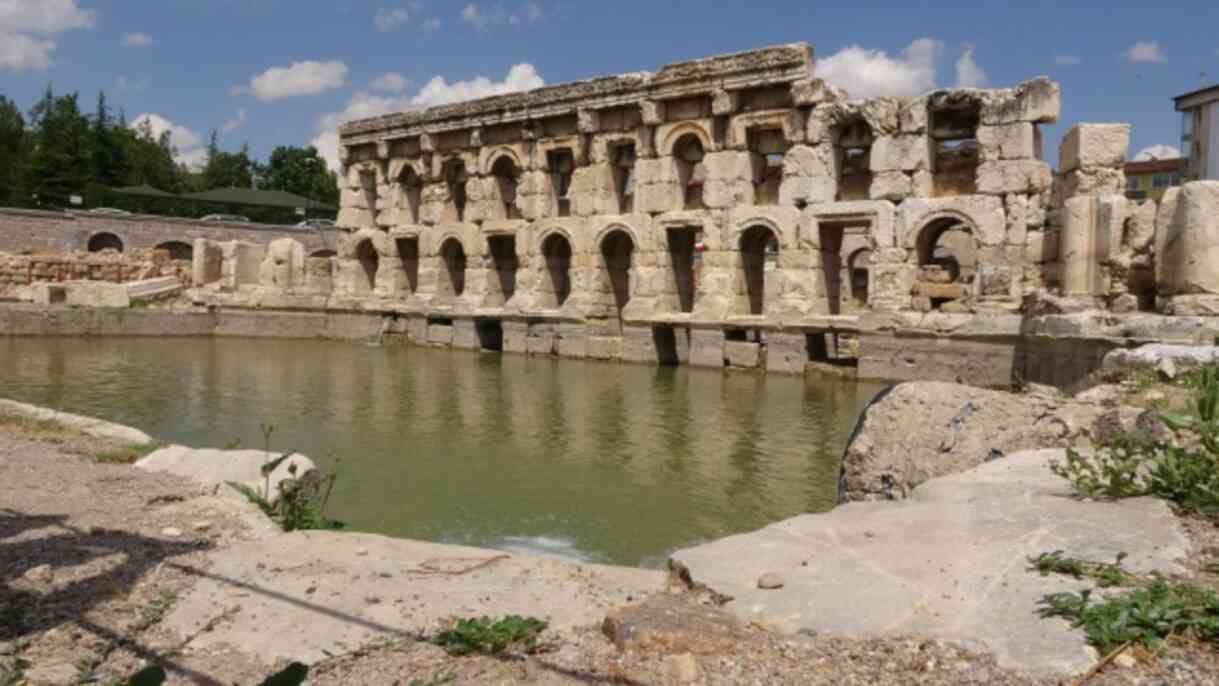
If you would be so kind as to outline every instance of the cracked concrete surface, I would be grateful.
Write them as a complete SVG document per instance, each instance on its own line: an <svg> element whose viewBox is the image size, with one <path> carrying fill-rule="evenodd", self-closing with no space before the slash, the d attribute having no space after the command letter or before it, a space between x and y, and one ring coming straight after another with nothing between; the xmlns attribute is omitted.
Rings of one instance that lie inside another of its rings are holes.
<svg viewBox="0 0 1219 686"><path fill-rule="evenodd" d="M1117 502L1084 502L1071 497L1069 484L1050 473L1048 463L1063 456L1061 449L1020 452L957 475L942 477L923 484L904 502L853 502L824 514L798 516L752 532L675 552L672 559L688 568L692 579L734 599L726 606L745 619L786 631L813 630L857 636L921 635L960 642L995 653L1001 667L1060 674L1084 671L1098 658L1079 632L1063 621L1038 617L1038 601L1047 593L1088 588L1094 584L1059 576L1043 577L1029 569L1028 557L1059 549L1074 557L1108 562L1124 551L1126 567L1137 572L1179 573L1189 545L1179 521L1163 501L1142 498ZM785 585L779 590L759 590L758 579L765 574L779 574Z"/></svg>
<svg viewBox="0 0 1219 686"><path fill-rule="evenodd" d="M164 625L187 639L191 652L233 647L267 662L279 658L311 662L353 650L372 641L412 637L438 629L446 618L518 614L543 618L555 629L595 624L610 610L664 588L666 576L663 571L571 563L537 557L502 554L497 551L392 538L369 534L310 531L285 534L212 552L207 570L197 570L198 581L165 618Z"/></svg>

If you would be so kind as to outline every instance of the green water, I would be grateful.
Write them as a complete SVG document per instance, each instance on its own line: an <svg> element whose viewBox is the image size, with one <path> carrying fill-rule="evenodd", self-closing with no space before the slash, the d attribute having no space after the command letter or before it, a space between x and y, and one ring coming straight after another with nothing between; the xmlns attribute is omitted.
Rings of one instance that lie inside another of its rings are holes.
<svg viewBox="0 0 1219 686"><path fill-rule="evenodd" d="M274 424L273 450L296 449L327 467L341 457L341 475L329 512L357 530L632 565L658 565L676 547L757 528L778 519L833 506L839 457L857 414L880 385L745 374L332 342L225 339L51 338L0 338L0 395L135 426L161 440L195 446L221 447L239 439L243 447L262 447L261 422Z"/></svg>

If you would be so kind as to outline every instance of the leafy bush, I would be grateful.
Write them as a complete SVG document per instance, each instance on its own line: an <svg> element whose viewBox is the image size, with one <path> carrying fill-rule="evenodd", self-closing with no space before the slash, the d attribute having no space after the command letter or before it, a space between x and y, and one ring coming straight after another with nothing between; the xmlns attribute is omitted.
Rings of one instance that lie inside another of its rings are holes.
<svg viewBox="0 0 1219 686"><path fill-rule="evenodd" d="M1049 595L1043 599L1041 615L1045 617L1061 617L1070 620L1074 626L1084 628L1088 642L1105 655L1126 643L1139 643L1156 650L1166 638L1180 634L1191 634L1203 641L1219 643L1219 594L1197 586L1157 578L1146 586L1097 602L1092 602L1090 589L1075 594L1068 592Z"/></svg>
<svg viewBox="0 0 1219 686"><path fill-rule="evenodd" d="M530 653L535 652L537 648L537 637L547 628L547 623L537 618L512 615L494 621L488 617L460 619L452 629L436 635L435 642L450 654L459 656L473 653L494 654L501 653L511 646L517 646Z"/></svg>

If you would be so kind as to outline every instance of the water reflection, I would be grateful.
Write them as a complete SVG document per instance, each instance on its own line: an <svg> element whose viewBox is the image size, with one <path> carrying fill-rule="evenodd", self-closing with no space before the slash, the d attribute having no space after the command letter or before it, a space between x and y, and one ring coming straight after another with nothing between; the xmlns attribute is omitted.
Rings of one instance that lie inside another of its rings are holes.
<svg viewBox="0 0 1219 686"><path fill-rule="evenodd" d="M0 338L0 395L130 424L164 440L200 446L261 446L260 421L275 424L274 449L298 449L326 466L341 458L342 475L332 503L333 514L360 530L630 564L657 562L676 546L756 528L777 519L832 506L841 447L859 410L879 385L651 367L315 341Z"/></svg>

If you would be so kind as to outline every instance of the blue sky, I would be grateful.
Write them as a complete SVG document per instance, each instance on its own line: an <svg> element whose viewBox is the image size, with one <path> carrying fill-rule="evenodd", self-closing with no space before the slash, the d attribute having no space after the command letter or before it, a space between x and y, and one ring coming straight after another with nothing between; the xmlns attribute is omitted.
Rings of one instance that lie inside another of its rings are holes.
<svg viewBox="0 0 1219 686"><path fill-rule="evenodd" d="M211 129L220 130L222 146L233 149L246 142L262 157L276 145L318 143L332 156L334 124L345 118L600 75L657 68L668 62L793 41L811 42L819 61L817 73L857 94L910 93L961 83L1006 86L1043 73L1062 83L1062 122L1045 130L1046 156L1056 162L1056 146L1067 126L1082 121L1127 121L1133 124L1131 156L1152 145L1178 145L1180 123L1170 97L1219 80L1219 6L1213 2L1105 3L1103 10L1057 2L998 3L994 2L884 3L759 0L745 2L602 0L511 0L483 2L423 0L0 0L0 92L28 109L50 82L57 92L79 91L88 110L100 88L133 119L146 114L156 128L171 127L182 157L196 163Z"/></svg>

